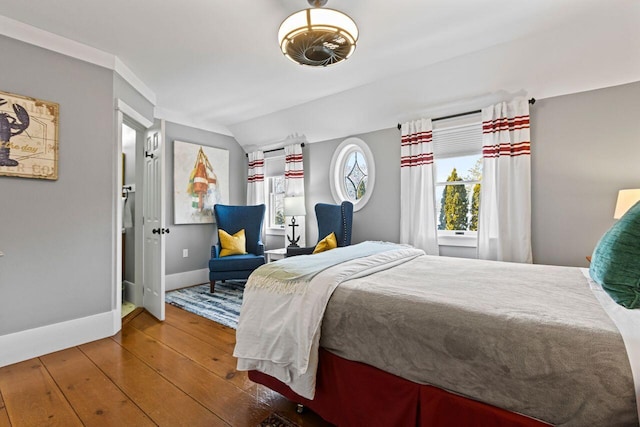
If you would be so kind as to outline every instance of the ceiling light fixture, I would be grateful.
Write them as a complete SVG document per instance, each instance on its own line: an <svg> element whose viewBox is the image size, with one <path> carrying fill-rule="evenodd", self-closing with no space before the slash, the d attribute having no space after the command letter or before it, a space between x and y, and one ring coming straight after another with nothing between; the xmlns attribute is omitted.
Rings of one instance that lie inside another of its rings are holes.
<svg viewBox="0 0 640 427"><path fill-rule="evenodd" d="M354 52L358 35L358 29L354 21L349 17L341 12L331 9L322 9L328 0L307 0L312 8L299 11L291 15L281 24L278 34L278 38L282 52L285 56L298 64L312 66L326 66L340 62L348 58Z"/></svg>

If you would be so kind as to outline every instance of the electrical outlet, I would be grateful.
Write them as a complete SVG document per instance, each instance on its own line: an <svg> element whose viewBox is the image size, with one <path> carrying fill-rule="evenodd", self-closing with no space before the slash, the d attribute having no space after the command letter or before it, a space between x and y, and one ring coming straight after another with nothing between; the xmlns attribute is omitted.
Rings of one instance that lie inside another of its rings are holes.
<svg viewBox="0 0 640 427"><path fill-rule="evenodd" d="M189 257L188 256L188 249L183 249L183 258Z"/></svg>

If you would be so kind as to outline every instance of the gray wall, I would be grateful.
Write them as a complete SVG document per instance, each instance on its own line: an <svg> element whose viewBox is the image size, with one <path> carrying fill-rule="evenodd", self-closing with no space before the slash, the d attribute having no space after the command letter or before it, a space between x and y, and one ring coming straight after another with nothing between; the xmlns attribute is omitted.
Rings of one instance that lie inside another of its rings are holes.
<svg viewBox="0 0 640 427"><path fill-rule="evenodd" d="M533 255L534 263L577 266L588 266L585 256L590 255L599 238L614 222L612 216L618 189L640 187L640 82L626 85L541 100L531 107L532 137L532 211ZM399 131L394 128L354 136L361 138L369 145L375 159L376 179L374 193L366 206L354 214L353 241L376 240L399 241L399 218L400 160ZM333 202L329 185L329 167L334 150L346 137L307 145L304 150L307 215L307 239L310 244L317 241L317 227L313 206L319 202ZM441 255L473 256L475 249L441 247Z"/></svg>
<svg viewBox="0 0 640 427"><path fill-rule="evenodd" d="M113 217L113 186L115 169L113 89L113 75L112 71L8 38L0 36L0 51L3 56L1 90L60 103L59 140L59 180L53 181L8 177L0 177L0 249L6 255L0 259L0 335L109 311L114 308L112 231Z"/></svg>
<svg viewBox="0 0 640 427"><path fill-rule="evenodd" d="M367 204L360 210L354 213L352 243L358 243L367 240L377 240L397 242L399 238L400 228L399 224L400 184L400 149L399 140L400 134L397 129L388 129L359 135L355 135L367 143L373 154L376 172L375 188ZM342 141L349 136L342 138L319 143L307 144L303 150L305 174L305 185L307 241L309 247L318 241L317 225L314 208L316 203L334 203L330 188L329 179L331 159L335 150Z"/></svg>
<svg viewBox="0 0 640 427"><path fill-rule="evenodd" d="M230 174L229 178L230 204L246 205L246 189L247 163L245 153L238 143L232 137L167 122L166 127L166 146L167 160L166 164L167 178L167 192L166 199L167 225L170 229L170 233L166 239L166 255L165 274L172 274L208 268L212 243L217 242L217 229L215 224L174 224L173 193L174 184L173 179L173 145L175 140L225 149L229 150ZM182 258L183 249L188 249L189 258Z"/></svg>
<svg viewBox="0 0 640 427"><path fill-rule="evenodd" d="M541 100L532 107L532 230L534 263L587 266L585 256L590 255L600 236L614 223L613 214L618 190L626 188L640 188L640 82L609 88Z"/></svg>

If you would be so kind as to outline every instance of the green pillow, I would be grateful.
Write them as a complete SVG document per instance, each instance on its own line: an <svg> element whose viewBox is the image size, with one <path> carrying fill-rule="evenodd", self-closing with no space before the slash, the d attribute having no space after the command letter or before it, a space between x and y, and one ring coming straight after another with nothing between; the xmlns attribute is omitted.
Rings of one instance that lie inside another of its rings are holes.
<svg viewBox="0 0 640 427"><path fill-rule="evenodd" d="M590 275L594 281L601 285L614 301L627 308L631 309L640 307L640 201L632 207L602 236L593 253L590 268Z"/></svg>

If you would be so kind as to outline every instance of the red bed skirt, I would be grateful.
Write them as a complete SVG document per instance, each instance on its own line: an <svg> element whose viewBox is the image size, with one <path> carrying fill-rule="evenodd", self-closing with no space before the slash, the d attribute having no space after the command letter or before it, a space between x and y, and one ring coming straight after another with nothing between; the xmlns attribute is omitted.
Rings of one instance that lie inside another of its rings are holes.
<svg viewBox="0 0 640 427"><path fill-rule="evenodd" d="M320 348L315 400L308 400L299 396L283 383L272 377L256 371L249 371L250 379L280 393L293 402L300 403L309 408L326 420L338 426L447 426L456 427L471 426L494 427L536 427L549 425L537 420L448 392L433 386L418 384L362 363L347 360Z"/></svg>

